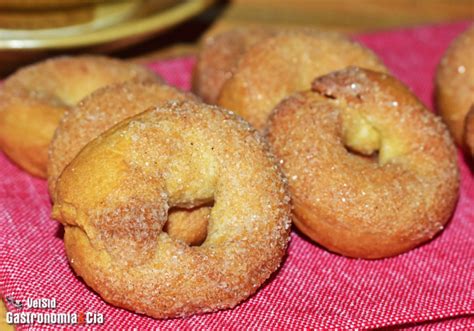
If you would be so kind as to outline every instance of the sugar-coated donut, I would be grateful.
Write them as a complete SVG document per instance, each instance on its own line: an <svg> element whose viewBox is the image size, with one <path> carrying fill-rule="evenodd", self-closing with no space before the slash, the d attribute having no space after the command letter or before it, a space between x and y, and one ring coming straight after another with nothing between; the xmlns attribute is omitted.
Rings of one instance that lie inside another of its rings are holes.
<svg viewBox="0 0 474 331"><path fill-rule="evenodd" d="M58 123L66 110L91 92L105 85L132 79L147 80L159 80L156 75L139 65L123 62L119 60L97 56L84 56L70 57L64 56L46 60L23 68L6 79L0 88L0 147L8 157L28 172L39 177L46 177L47 149Z"/></svg>
<svg viewBox="0 0 474 331"><path fill-rule="evenodd" d="M266 28L262 28L252 27L250 28L237 28L222 32L216 35L210 35L204 38L201 44L197 62L193 74L193 91L198 95L206 102L212 104L216 102L219 93L225 81L231 77L241 55L245 53L250 47L258 42L275 34L277 30Z"/></svg>
<svg viewBox="0 0 474 331"><path fill-rule="evenodd" d="M224 83L218 98L217 104L234 111L242 116L258 129L263 128L272 109L285 97L295 92L306 89L314 78L327 73L353 65L380 71L387 71L380 59L370 50L340 34L311 31L287 31L265 39L251 47L240 58L231 78Z"/></svg>
<svg viewBox="0 0 474 331"><path fill-rule="evenodd" d="M164 84L159 84L152 82L129 81L122 83L109 85L99 89L80 101L77 105L66 112L57 128L49 148L48 173L48 187L51 199L55 200L54 194L56 181L60 174L86 144L116 124L151 107L173 100L197 99L194 95L180 91ZM188 244L195 245L202 243L206 239L209 211L206 207L202 207L195 210L172 210L169 214L169 219L165 226L167 232L172 238L182 240Z"/></svg>
<svg viewBox="0 0 474 331"><path fill-rule="evenodd" d="M465 142L469 152L472 158L473 157L474 159L474 104L473 104L470 109L470 110L466 116L465 125L466 126L464 131L465 137Z"/></svg>
<svg viewBox="0 0 474 331"><path fill-rule="evenodd" d="M288 180L294 208L294 222L303 233L330 250L351 257L372 259L393 256L409 250L430 239L444 227L455 207L458 195L459 179L455 146L444 123L436 116L427 110L407 88L394 78L386 74L352 67L317 78L313 83L312 90L295 94L281 102L276 108L269 121L268 138Z"/></svg>
<svg viewBox="0 0 474 331"><path fill-rule="evenodd" d="M436 76L436 96L438 109L443 119L447 125L456 143L460 146L464 146L466 141L463 141L466 116L474 100L474 24L470 28L456 38L448 48L438 66Z"/></svg>
<svg viewBox="0 0 474 331"><path fill-rule="evenodd" d="M180 91L170 86L154 82L131 81L127 82L109 85L97 90L86 97L64 114L58 126L49 147L48 172L48 188L53 202L56 181L63 170L74 158L86 144L116 124L127 118L142 112L153 106L173 100L197 99L193 94Z"/></svg>
<svg viewBox="0 0 474 331"><path fill-rule="evenodd" d="M88 144L64 170L57 182L56 199L53 208L53 217L65 226L65 243L67 255L74 270L109 303L157 318L165 318L188 315L233 307L256 291L278 267L285 252L289 238L290 218L289 200L282 177L262 138L245 122L231 113L216 107L190 101L182 101L155 108L125 120ZM171 207L193 208L213 201L207 238L202 245L192 247L171 238L162 229Z"/></svg>

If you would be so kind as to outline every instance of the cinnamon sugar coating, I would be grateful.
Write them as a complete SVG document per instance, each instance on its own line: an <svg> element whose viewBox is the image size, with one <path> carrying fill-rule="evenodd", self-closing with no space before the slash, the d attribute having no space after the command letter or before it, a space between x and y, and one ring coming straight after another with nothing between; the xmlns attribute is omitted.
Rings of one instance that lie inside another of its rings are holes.
<svg viewBox="0 0 474 331"><path fill-rule="evenodd" d="M404 85L389 75L358 68L349 68L317 78L313 83L310 91L297 93L281 102L271 116L268 128L268 138L288 180L294 206L294 222L303 233L330 250L351 257L373 259L393 256L407 251L430 239L442 229L448 221L456 205L459 186L459 173L457 165L456 150L448 131L441 119L427 110Z"/></svg>
<svg viewBox="0 0 474 331"><path fill-rule="evenodd" d="M463 148L467 145L464 139L465 120L470 108L474 103L474 25L473 25L455 39L446 51L438 66L436 74L436 96L438 109L443 119L447 125L456 143Z"/></svg>
<svg viewBox="0 0 474 331"><path fill-rule="evenodd" d="M289 200L284 181L264 141L248 124L232 113L219 108L190 101L180 101L157 107L123 121L88 144L62 173L57 183L53 217L65 226L65 242L67 255L74 270L109 303L157 318L183 316L233 307L255 292L278 267L285 252L289 238L290 218ZM209 218L209 230L206 240L199 246L189 246L162 231L169 209L175 207L191 208L205 204L214 201Z"/></svg>
<svg viewBox="0 0 474 331"><path fill-rule="evenodd" d="M65 56L50 59L22 68L7 78L0 88L0 147L9 158L31 174L42 178L46 178L47 150L55 130L64 112L84 97L98 88L110 84L133 79L146 80L160 80L155 74L140 66L101 56L89 56L85 55L73 57Z"/></svg>
<svg viewBox="0 0 474 331"><path fill-rule="evenodd" d="M193 94L184 92L172 87L158 82L133 81L109 85L99 89L82 100L75 106L68 110L60 121L49 147L48 164L48 188L53 201L56 181L63 170L74 158L86 144L116 124L127 118L138 114L151 107L174 100L197 99Z"/></svg>
<svg viewBox="0 0 474 331"><path fill-rule="evenodd" d="M198 59L193 74L193 91L198 95L206 102L212 104L216 103L220 91L224 83L231 77L236 68L239 59L250 47L263 40L277 33L275 29L256 28L237 28L226 31L219 34L205 37L201 43Z"/></svg>
<svg viewBox="0 0 474 331"><path fill-rule="evenodd" d="M49 147L48 170L48 187L51 199L55 200L54 194L57 179L64 169L74 158L86 144L122 120L142 112L148 108L169 102L188 99L197 100L195 96L190 93L186 93L169 86L155 82L130 81L123 83L109 85L98 90L82 100L74 107L67 111L61 120ZM181 240L187 244L194 245L202 243L206 239L209 212L205 208L197 210L190 210L184 209L169 214L169 218L166 224L166 230L172 238Z"/></svg>
<svg viewBox="0 0 474 331"><path fill-rule="evenodd" d="M379 71L388 71L380 59L370 50L340 34L305 30L289 30L265 39L251 47L241 56L231 78L224 83L217 100L217 104L238 113L252 124L256 129L263 129L271 111L282 99L298 91L306 89L314 78L327 73L353 65Z"/></svg>

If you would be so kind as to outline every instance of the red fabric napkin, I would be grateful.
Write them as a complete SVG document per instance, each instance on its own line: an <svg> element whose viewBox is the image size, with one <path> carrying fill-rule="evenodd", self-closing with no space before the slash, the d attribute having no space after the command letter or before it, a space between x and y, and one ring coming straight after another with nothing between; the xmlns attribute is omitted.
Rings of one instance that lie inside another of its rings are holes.
<svg viewBox="0 0 474 331"><path fill-rule="evenodd" d="M459 160L462 178L460 199L454 216L444 231L432 241L414 250L397 257L375 261L366 261L347 258L330 253L294 231L286 260L275 276L252 297L234 309L182 319L156 320L110 306L75 276L69 267L63 247L61 226L50 219L50 205L45 181L33 178L18 168L0 153L0 291L2 296L25 303L28 298L54 298L58 301L56 310L35 310L39 312L99 312L105 316L105 324L98 329L112 329L132 327L169 329L184 328L247 328L298 329L302 328L329 329L375 328L392 326L420 329L451 329L474 328L474 205L474 185L473 176L460 153ZM410 86L423 101L432 109L433 79L436 65L451 40L468 26L466 22L448 25L379 33L360 36L356 38L377 52L398 77ZM194 60L190 57L149 65L174 85L188 89ZM18 308L8 302L10 312L32 311ZM28 330L32 326L20 325L18 330ZM55 326L35 325L43 329L56 328Z"/></svg>

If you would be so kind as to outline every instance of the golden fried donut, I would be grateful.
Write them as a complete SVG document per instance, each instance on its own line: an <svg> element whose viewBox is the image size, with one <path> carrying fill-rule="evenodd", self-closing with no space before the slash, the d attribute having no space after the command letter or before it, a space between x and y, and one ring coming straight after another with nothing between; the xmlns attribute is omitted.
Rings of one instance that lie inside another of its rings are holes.
<svg viewBox="0 0 474 331"><path fill-rule="evenodd" d="M472 158L473 157L474 159L474 104L473 104L470 109L470 110L466 116L465 126L466 125L464 132L465 136L465 142L469 152Z"/></svg>
<svg viewBox="0 0 474 331"><path fill-rule="evenodd" d="M116 124L151 107L172 100L197 99L194 95L180 91L167 85L148 82L129 81L124 83L109 85L97 90L82 100L74 107L67 111L60 122L49 147L48 174L48 188L53 202L56 181L60 174L86 144ZM208 208L202 207L192 211L184 210L172 210L169 214L169 219L165 226L166 231L173 238L182 240L190 245L198 245L206 239L209 212Z"/></svg>
<svg viewBox="0 0 474 331"><path fill-rule="evenodd" d="M65 225L65 243L67 255L74 270L92 288L111 304L158 318L165 318L188 315L233 307L253 293L277 269L285 252L289 236L289 201L281 175L263 140L248 124L231 113L216 107L184 100L152 109L123 121L88 144L64 170L57 182L53 218ZM162 229L171 208L192 208L214 201L209 218L209 230L206 240L199 246L192 247L171 238Z"/></svg>
<svg viewBox="0 0 474 331"><path fill-rule="evenodd" d="M4 84L0 88L0 147L8 157L24 169L35 176L46 177L47 152L48 146L60 119L68 108L96 89L109 84L133 79L148 80L158 80L157 76L141 66L105 57L91 56L65 57L65 56L44 61L21 69L5 80Z"/></svg>
<svg viewBox="0 0 474 331"><path fill-rule="evenodd" d="M330 250L346 256L371 259L387 257L402 253L430 239L444 227L455 207L458 195L459 177L456 159L456 149L444 124L439 118L427 110L407 88L394 78L386 74L352 67L320 77L313 82L312 90L296 94L281 102L276 108L269 121L268 138L288 180L294 206L294 222L303 233Z"/></svg>
<svg viewBox="0 0 474 331"><path fill-rule="evenodd" d="M219 93L225 81L231 77L241 55L245 53L251 46L275 34L277 30L253 27L251 28L237 28L226 31L216 35L210 35L203 39L195 68L193 74L193 91L198 95L206 102L212 104L216 102Z"/></svg>
<svg viewBox="0 0 474 331"><path fill-rule="evenodd" d="M358 66L379 71L388 71L374 53L357 43L349 40L345 36L333 33L323 33L303 31L293 31L279 34L264 40L250 48L240 59L232 77L225 82L219 95L217 103L226 108L235 111L242 116L258 129L263 129L269 114L279 101L293 93L307 88L315 77L352 65Z"/></svg>
<svg viewBox="0 0 474 331"><path fill-rule="evenodd" d="M436 95L438 108L441 115L453 136L456 143L460 146L464 146L463 133L465 126L464 122L469 109L474 102L474 25L457 37L448 48L438 66L436 76Z"/></svg>

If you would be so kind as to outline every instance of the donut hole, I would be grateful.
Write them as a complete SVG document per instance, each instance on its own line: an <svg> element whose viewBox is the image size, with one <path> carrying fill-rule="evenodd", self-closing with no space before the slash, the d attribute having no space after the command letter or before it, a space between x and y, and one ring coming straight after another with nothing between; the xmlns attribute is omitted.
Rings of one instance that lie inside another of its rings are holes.
<svg viewBox="0 0 474 331"><path fill-rule="evenodd" d="M379 153L382 143L381 135L368 121L356 112L352 111L343 113L342 118L342 129L341 133L342 143L348 153L355 155L374 162L379 162Z"/></svg>
<svg viewBox="0 0 474 331"><path fill-rule="evenodd" d="M347 152L375 162L382 166L401 155L405 153L406 149L401 139L398 139L380 124L380 120L373 118L368 119L363 116L357 111L352 110L342 113L342 130L341 132L342 142Z"/></svg>
<svg viewBox="0 0 474 331"><path fill-rule="evenodd" d="M400 142L395 139L389 139L387 138L383 139L377 138L377 141L374 145L374 141L364 141L364 139L359 140L355 139L343 137L342 144L347 152L352 155L358 156L358 157L378 164L382 166L392 161L405 153L406 149L403 143Z"/></svg>
<svg viewBox="0 0 474 331"><path fill-rule="evenodd" d="M168 212L168 219L163 228L163 232L167 233L172 239L179 240L190 246L199 246L207 240L209 218L214 202L210 202L193 208L175 207L170 208Z"/></svg>
<svg viewBox="0 0 474 331"><path fill-rule="evenodd" d="M366 154L362 153L358 150L351 148L351 147L344 144L343 145L347 153L351 155L355 156L363 160L365 160L371 163L379 163L379 151L375 151L370 154Z"/></svg>

